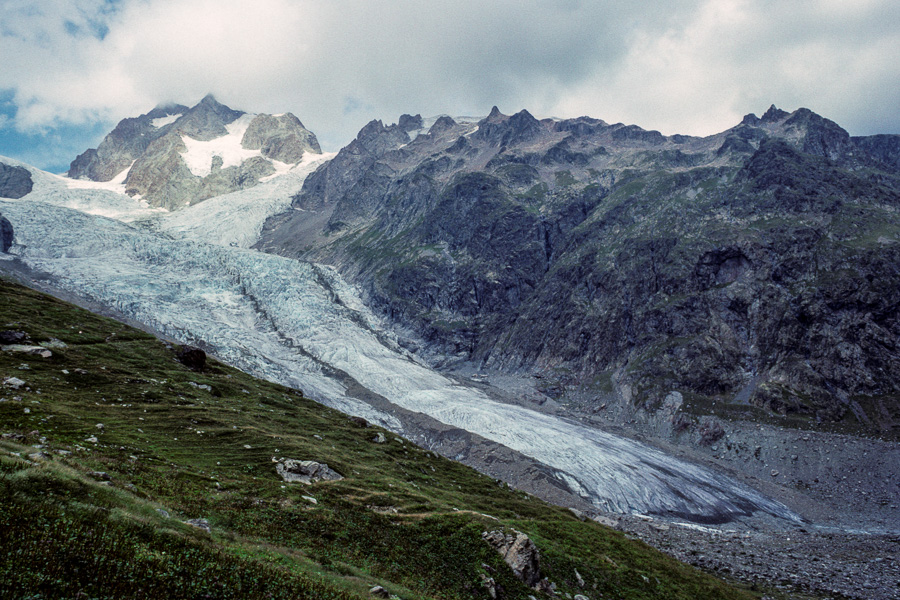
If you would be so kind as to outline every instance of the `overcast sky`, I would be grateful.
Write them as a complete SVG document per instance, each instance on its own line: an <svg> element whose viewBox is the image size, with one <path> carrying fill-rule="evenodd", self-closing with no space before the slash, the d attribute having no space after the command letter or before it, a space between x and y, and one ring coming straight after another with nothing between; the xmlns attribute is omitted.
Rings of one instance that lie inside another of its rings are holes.
<svg viewBox="0 0 900 600"><path fill-rule="evenodd" d="M64 171L78 152L95 145L120 118L139 115L166 101L193 105L209 91L230 107L251 112L294 112L318 137L325 150L337 150L352 139L360 127L375 117L393 123L401 113L484 115L496 104L507 115L525 108L538 117L590 116L672 133L703 135L727 129L748 112L762 113L773 103L788 111L804 106L838 122L853 134L900 133L900 3L896 0L592 0L0 0L0 153L55 171Z"/></svg>

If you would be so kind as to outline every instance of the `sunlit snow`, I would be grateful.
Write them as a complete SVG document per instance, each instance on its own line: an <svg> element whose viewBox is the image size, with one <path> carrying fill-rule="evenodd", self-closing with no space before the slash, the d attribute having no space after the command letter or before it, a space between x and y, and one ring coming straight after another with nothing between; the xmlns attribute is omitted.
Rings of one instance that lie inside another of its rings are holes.
<svg viewBox="0 0 900 600"><path fill-rule="evenodd" d="M226 126L227 135L208 141L202 141L196 140L186 135L182 135L182 139L186 147L182 157L191 173L200 177L205 177L211 173L213 157L218 156L223 160L222 168L238 166L244 161L250 158L261 155L261 151L244 149L241 144L244 134L256 115L252 114L245 114Z"/></svg>
<svg viewBox="0 0 900 600"><path fill-rule="evenodd" d="M161 128L167 125L175 122L178 118L182 116L182 112L177 114L169 115L151 120L151 125L157 128Z"/></svg>

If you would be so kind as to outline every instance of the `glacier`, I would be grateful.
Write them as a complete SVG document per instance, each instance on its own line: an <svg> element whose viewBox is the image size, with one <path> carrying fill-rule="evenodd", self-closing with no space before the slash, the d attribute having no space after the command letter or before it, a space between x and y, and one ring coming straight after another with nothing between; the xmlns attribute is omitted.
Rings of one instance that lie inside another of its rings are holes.
<svg viewBox="0 0 900 600"><path fill-rule="evenodd" d="M329 156L316 157L280 176L251 189L215 198L175 213L159 213L117 192L68 183L32 168L36 189L19 201L0 200L0 211L13 225L15 237L10 253L33 270L49 275L55 286L124 314L182 343L199 344L223 361L257 375L298 389L320 402L404 434L402 419L350 389L360 387L396 406L470 432L507 447L548 467L562 484L597 507L610 512L652 514L702 521L725 520L759 511L796 522L801 519L783 505L719 473L673 457L644 444L523 407L501 403L428 367L400 347L391 331L362 303L357 293L332 267L293 260L251 250L266 217L290 208L290 195L299 190L304 177ZM428 438L416 440L428 447Z"/></svg>

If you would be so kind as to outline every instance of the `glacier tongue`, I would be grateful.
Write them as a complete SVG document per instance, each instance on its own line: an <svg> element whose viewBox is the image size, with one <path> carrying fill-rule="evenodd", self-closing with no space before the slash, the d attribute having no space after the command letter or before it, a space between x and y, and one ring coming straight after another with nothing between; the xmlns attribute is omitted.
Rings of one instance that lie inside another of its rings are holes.
<svg viewBox="0 0 900 600"><path fill-rule="evenodd" d="M0 201L0 212L14 225L16 246L11 250L31 268L50 274L57 286L121 312L184 343L201 343L224 361L268 379L298 388L321 402L400 432L404 429L400 419L349 394L343 372L366 389L407 410L417 412L507 446L550 467L561 482L596 505L610 511L670 515L699 520L722 520L759 510L794 521L799 518L782 505L723 476L638 443L534 411L494 401L478 390L460 385L406 355L334 269L231 246L251 245L256 224L236 236L224 233L237 227L243 213L257 214L243 223L260 223L259 216L280 206L276 200L260 208L258 200L240 196L216 203L211 200L155 221L154 230L66 208L85 202L66 198L60 188L46 185L20 201ZM88 190L67 190L73 196Z"/></svg>

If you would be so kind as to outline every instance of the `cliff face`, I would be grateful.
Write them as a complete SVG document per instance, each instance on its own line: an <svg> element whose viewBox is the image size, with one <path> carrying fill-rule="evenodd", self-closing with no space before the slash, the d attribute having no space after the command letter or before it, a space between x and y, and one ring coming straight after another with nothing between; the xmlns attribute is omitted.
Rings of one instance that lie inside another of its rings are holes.
<svg viewBox="0 0 900 600"><path fill-rule="evenodd" d="M836 124L803 108L790 114L772 107L761 118L750 114L734 128L707 138L672 136L588 118L539 121L525 111L507 117L496 110L476 124L443 117L425 127L420 118L404 116L396 126L373 121L337 157L308 178L294 205L302 210L270 221L260 248L334 264L363 290L371 306L413 335L409 345L425 355L446 354L484 367L543 376L548 381L586 386L599 406L614 396L639 405L658 406L669 392L678 391L698 405L717 400L746 403L810 421L848 421L869 430L892 431L900 419L897 292L900 288L900 180L898 136L851 137Z"/></svg>
<svg viewBox="0 0 900 600"><path fill-rule="evenodd" d="M197 203L214 196L254 186L263 178L299 162L306 152L321 153L317 140L294 115L250 115L231 109L208 96L191 109L180 105L159 107L140 117L125 119L94 149L88 150L72 161L69 177L105 181L121 178L129 195L139 196L151 205L173 210Z"/></svg>

